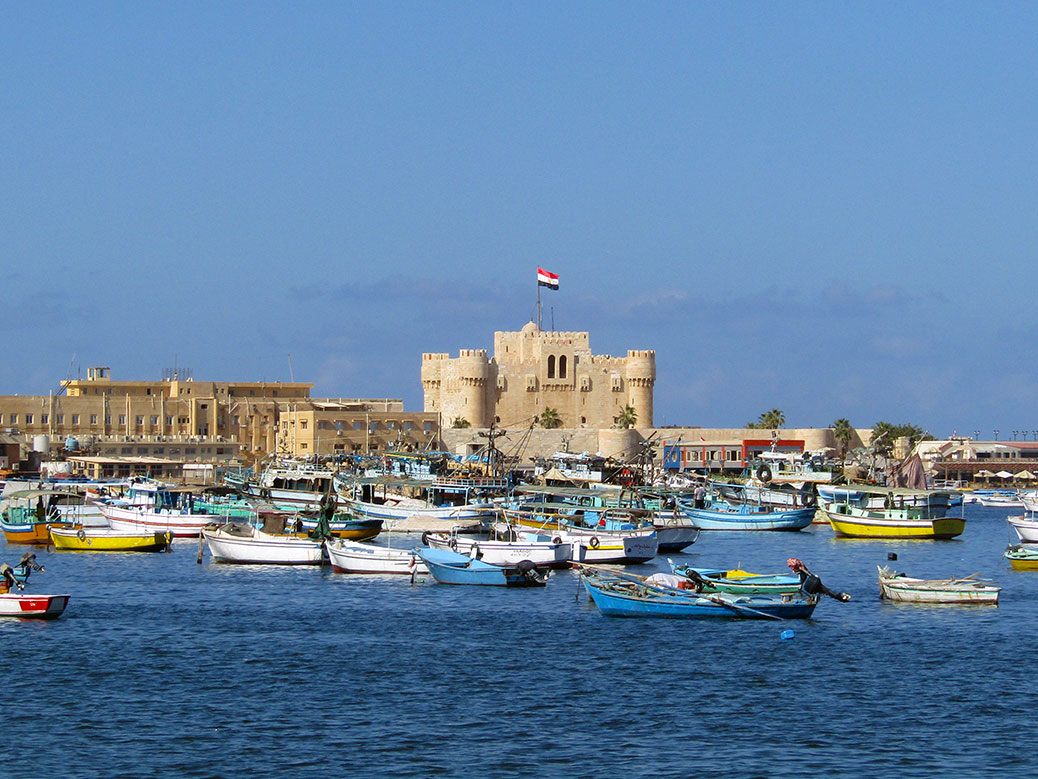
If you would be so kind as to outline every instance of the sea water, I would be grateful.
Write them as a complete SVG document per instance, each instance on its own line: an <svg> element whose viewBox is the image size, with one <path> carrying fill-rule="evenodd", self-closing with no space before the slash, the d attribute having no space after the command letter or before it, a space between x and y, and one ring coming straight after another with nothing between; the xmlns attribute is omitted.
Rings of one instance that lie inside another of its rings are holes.
<svg viewBox="0 0 1038 779"><path fill-rule="evenodd" d="M194 542L176 542L173 554L92 554L39 551L46 573L32 575L28 591L72 594L69 608L57 622L0 620L3 653L4 767L18 775L84 777L372 776L763 777L837 776L965 777L1033 775L1028 742L1036 724L1033 673L1038 615L1038 572L1013 572L1001 556L1009 540L1005 510L968 506L966 532L956 541L838 540L826 525L795 533L711 532L673 559L699 566L782 572L787 557L799 557L831 588L853 595L846 605L825 598L810 621L695 621L603 618L570 571L555 573L544 589L500 589L437 585L429 578L353 576L319 569L197 564ZM1004 587L999 607L892 604L878 600L877 563L926 579L980 573ZM14 565L28 547L6 546L0 558ZM644 574L667 568L665 558L629 570Z"/></svg>

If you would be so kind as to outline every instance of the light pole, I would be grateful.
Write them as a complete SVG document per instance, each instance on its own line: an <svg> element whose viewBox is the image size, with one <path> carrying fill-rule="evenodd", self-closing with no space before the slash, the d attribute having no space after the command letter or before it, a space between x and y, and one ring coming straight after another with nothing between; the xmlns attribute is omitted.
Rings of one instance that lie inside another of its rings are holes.
<svg viewBox="0 0 1038 779"><path fill-rule="evenodd" d="M998 429L994 429L993 431L994 435L994 440L996 441L998 440L998 436L1000 431Z"/></svg>

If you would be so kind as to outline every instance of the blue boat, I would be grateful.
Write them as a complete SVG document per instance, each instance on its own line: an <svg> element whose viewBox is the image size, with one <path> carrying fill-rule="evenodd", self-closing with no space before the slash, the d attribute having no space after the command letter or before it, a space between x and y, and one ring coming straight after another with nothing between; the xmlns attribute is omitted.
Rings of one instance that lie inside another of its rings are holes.
<svg viewBox="0 0 1038 779"><path fill-rule="evenodd" d="M739 619L795 619L810 618L820 596L801 593L788 593L780 595L760 595L710 594L647 584L644 580L638 580L629 576L583 570L582 581L591 598L603 615L621 617L648 617L686 619L734 618Z"/></svg>
<svg viewBox="0 0 1038 779"><path fill-rule="evenodd" d="M696 507L692 499L678 498L678 505L694 525L701 530L770 530L797 531L809 526L812 522L816 511L814 507L784 510L769 506L744 503L735 503L715 498L708 498L703 507Z"/></svg>
<svg viewBox="0 0 1038 779"><path fill-rule="evenodd" d="M449 550L419 547L412 550L423 561L436 581L443 584L520 587L544 586L548 578L548 572L529 561L523 561L513 565L501 566L493 565Z"/></svg>

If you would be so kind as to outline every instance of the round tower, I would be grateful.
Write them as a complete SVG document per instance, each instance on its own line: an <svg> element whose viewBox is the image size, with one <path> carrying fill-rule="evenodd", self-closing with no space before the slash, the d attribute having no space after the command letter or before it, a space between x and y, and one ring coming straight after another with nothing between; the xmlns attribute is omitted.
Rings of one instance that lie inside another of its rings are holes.
<svg viewBox="0 0 1038 779"><path fill-rule="evenodd" d="M456 416L465 417L473 427L488 427L493 417L488 408L487 391L490 375L490 367L486 349L466 349L460 351L456 366L460 392L459 405L455 407Z"/></svg>
<svg viewBox="0 0 1038 779"><path fill-rule="evenodd" d="M441 396L442 370L449 358L449 353L422 353L421 375L424 397L424 412L437 412L441 410L442 400Z"/></svg>
<svg viewBox="0 0 1038 779"><path fill-rule="evenodd" d="M637 414L637 426L642 428L653 427L653 391L656 377L655 354L654 350L628 350L626 362L627 384L627 401L635 410Z"/></svg>

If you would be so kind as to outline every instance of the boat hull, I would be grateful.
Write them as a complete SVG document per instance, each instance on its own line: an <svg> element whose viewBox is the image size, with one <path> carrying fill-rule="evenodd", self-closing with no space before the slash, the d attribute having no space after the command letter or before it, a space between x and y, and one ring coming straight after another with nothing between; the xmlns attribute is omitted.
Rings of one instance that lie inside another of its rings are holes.
<svg viewBox="0 0 1038 779"><path fill-rule="evenodd" d="M716 596L706 598L678 590L671 594L656 590L645 591L632 584L629 592L609 589L594 583L591 578L584 577L585 589L603 615L614 617L644 617L678 619L764 619L770 617L785 619L810 618L817 603L817 596L791 595L778 597Z"/></svg>
<svg viewBox="0 0 1038 779"><path fill-rule="evenodd" d="M277 536L256 531L251 536L241 536L232 534L220 529L213 530L203 529L202 535L215 562L224 563L277 565L320 565L323 557L323 542L292 536Z"/></svg>
<svg viewBox="0 0 1038 779"><path fill-rule="evenodd" d="M506 541L479 539L442 533L429 533L422 537L430 547L441 549L449 549L467 557L473 557L489 564L500 566L514 565L525 560L532 562L537 565L553 567L567 567L574 558L573 553L574 546L578 550L577 561L586 554L586 546L564 542L559 536L557 542L548 537L541 541L533 540Z"/></svg>
<svg viewBox="0 0 1038 779"><path fill-rule="evenodd" d="M775 511L752 513L729 512L685 507L685 513L698 529L706 531L798 531L812 524L815 513L815 508L798 509L787 511Z"/></svg>
<svg viewBox="0 0 1038 779"><path fill-rule="evenodd" d="M162 552L168 549L172 538L171 534L154 532L121 532L103 528L60 529L56 528L51 531L52 544L56 549L64 551L99 552Z"/></svg>
<svg viewBox="0 0 1038 779"><path fill-rule="evenodd" d="M1021 541L1027 543L1038 543L1038 520L1027 516L1010 516L1006 520Z"/></svg>
<svg viewBox="0 0 1038 779"><path fill-rule="evenodd" d="M526 574L514 566L496 566L447 551L428 548L419 548L414 551L426 565L430 573L437 582L443 584L485 586L518 587L544 586L547 578Z"/></svg>
<svg viewBox="0 0 1038 779"><path fill-rule="evenodd" d="M146 532L169 533L178 538L197 538L202 530L207 524L226 522L226 517L212 514L199 514L152 510L141 507L120 507L112 505L102 505L101 511L113 530L124 532Z"/></svg>
<svg viewBox="0 0 1038 779"><path fill-rule="evenodd" d="M61 616L68 604L70 596L66 594L58 595L33 595L6 593L0 593L0 617L27 619L55 619Z"/></svg>
<svg viewBox="0 0 1038 779"><path fill-rule="evenodd" d="M965 528L965 518L945 517L927 519L914 517L908 510L891 510L884 512L863 512L845 513L826 507L824 511L835 533L839 536L847 538L860 538L902 540L944 540L954 538L962 534Z"/></svg>
<svg viewBox="0 0 1038 779"><path fill-rule="evenodd" d="M45 546L50 543L50 528L71 528L71 523L49 522L24 524L20 523L15 523L0 522L7 544L20 544L38 546Z"/></svg>
<svg viewBox="0 0 1038 779"><path fill-rule="evenodd" d="M879 583L881 598L892 601L901 602L931 604L964 604L997 605L1000 588L986 583L966 579L950 580L922 580L880 568Z"/></svg>
<svg viewBox="0 0 1038 779"><path fill-rule="evenodd" d="M412 550L396 549L346 541L342 542L329 542L326 547L333 571L340 573L365 574L396 574L409 575L413 573L428 574L428 569Z"/></svg>

